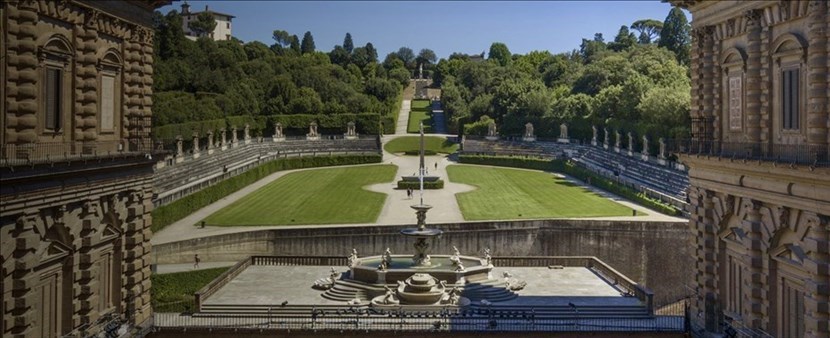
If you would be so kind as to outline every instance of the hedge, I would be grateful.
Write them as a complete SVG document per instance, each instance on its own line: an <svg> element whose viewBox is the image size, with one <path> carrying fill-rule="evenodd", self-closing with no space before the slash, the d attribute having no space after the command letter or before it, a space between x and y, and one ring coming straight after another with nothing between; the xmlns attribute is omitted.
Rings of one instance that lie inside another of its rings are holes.
<svg viewBox="0 0 830 338"><path fill-rule="evenodd" d="M411 156L420 156L420 151L418 150L409 150L404 152L404 155ZM424 153L425 156L430 156L437 155L437 153L435 151L431 150L426 150L425 148Z"/></svg>
<svg viewBox="0 0 830 338"><path fill-rule="evenodd" d="M680 215L681 211L674 207L657 200L647 197L645 194L578 166L576 164L557 159L551 160L532 158L501 156L460 155L458 160L462 163L492 165L496 166L513 167L548 171L561 172L576 178L586 183L590 181L591 185L625 198L645 207L655 210L668 215Z"/></svg>
<svg viewBox="0 0 830 338"><path fill-rule="evenodd" d="M420 181L404 181L402 180L397 182L397 189L405 189L409 188L417 190L420 189ZM436 181L428 182L424 182L424 189L443 189L444 185L444 180L438 180Z"/></svg>
<svg viewBox="0 0 830 338"><path fill-rule="evenodd" d="M381 131L385 134L393 134L395 130L395 117L370 113L362 114L336 114L332 115L312 114L303 114L260 116L229 116L224 119L208 120L166 125L154 128L152 133L154 138L171 140L182 135L186 140L195 132L202 136L206 135L211 129L217 136L220 129L225 128L230 132L230 127L235 126L239 131L240 135L246 124L250 126L252 136L271 136L274 132L274 127L277 122L282 123L284 133L288 134L305 135L312 121L318 122L318 130L321 134L340 133L346 132L348 122L355 122L356 132L360 134L373 135L378 135Z"/></svg>
<svg viewBox="0 0 830 338"><path fill-rule="evenodd" d="M241 174L227 179L216 184L175 201L167 205L156 208L152 213L153 220L152 227L153 232L158 231L204 207L213 203L277 171L305 168L373 163L381 163L382 155L371 155L347 155L312 157L301 157L277 159L260 165Z"/></svg>
<svg viewBox="0 0 830 338"><path fill-rule="evenodd" d="M218 119L214 120L199 121L176 124L171 124L152 128L152 134L155 139L170 140L175 139L178 135L188 140L194 133L198 133L202 137L206 135L208 131L212 130L218 135L219 130L226 127L226 123L224 119Z"/></svg>

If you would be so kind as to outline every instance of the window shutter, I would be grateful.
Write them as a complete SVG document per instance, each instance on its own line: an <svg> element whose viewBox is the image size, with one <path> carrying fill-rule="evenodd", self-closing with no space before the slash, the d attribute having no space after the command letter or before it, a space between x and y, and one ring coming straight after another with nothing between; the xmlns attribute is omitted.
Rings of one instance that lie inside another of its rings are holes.
<svg viewBox="0 0 830 338"><path fill-rule="evenodd" d="M791 110L790 108L791 116L791 129L799 129L799 75L798 70L790 70L791 74L790 78L791 82L791 94L790 98Z"/></svg>
<svg viewBox="0 0 830 338"><path fill-rule="evenodd" d="M52 68L47 68L46 73L46 95L45 124L45 128L54 131L60 131L61 99L61 70Z"/></svg>

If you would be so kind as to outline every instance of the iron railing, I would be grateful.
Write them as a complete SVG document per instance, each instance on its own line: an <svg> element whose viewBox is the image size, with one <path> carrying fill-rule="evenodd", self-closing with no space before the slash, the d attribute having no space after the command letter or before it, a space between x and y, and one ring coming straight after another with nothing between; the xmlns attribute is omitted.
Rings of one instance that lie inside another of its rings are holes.
<svg viewBox="0 0 830 338"><path fill-rule="evenodd" d="M805 165L813 167L830 167L830 148L826 145L792 144L772 144L764 142L726 142L691 139L689 140L670 140L666 142L667 153L710 156L722 158L740 160L772 162L793 165Z"/></svg>
<svg viewBox="0 0 830 338"><path fill-rule="evenodd" d="M348 331L394 331L495 332L686 332L686 313L680 310L682 314L625 318L593 317L581 317L577 307L572 314L561 318L539 315L534 308L523 310L504 310L485 307L470 307L465 309L405 310L397 308L381 309L366 307L354 307L343 309L311 309L306 316L297 315L289 316L280 314L258 315L221 316L217 315L199 317L185 314L171 313L155 313L154 318L155 331L195 331L202 330L214 332L224 330L240 331L249 330L308 330L323 331L327 330Z"/></svg>
<svg viewBox="0 0 830 338"><path fill-rule="evenodd" d="M5 144L0 147L0 167L6 167L22 165L31 165L41 163L52 163L64 161L93 159L129 155L154 154L165 151L162 147L149 139L123 139L125 140L99 141L57 142L23 143L19 144Z"/></svg>

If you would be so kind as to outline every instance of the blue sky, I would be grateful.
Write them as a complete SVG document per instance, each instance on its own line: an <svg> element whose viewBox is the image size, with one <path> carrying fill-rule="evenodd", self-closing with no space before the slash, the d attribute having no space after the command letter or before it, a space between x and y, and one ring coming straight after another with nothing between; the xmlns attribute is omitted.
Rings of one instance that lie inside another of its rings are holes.
<svg viewBox="0 0 830 338"><path fill-rule="evenodd" d="M233 22L233 35L246 42L256 40L271 45L271 32L276 29L285 30L300 37L307 31L311 31L318 50L328 52L337 44L342 44L346 32L351 33L356 48L372 41L381 60L390 52L406 45L417 53L422 48L430 48L442 59L454 52L473 54L488 50L492 42L504 42L512 52L522 54L535 50L548 50L554 53L565 52L579 47L582 38L592 38L595 32L603 33L606 41L613 40L621 25L629 25L636 20L648 18L663 21L671 8L669 4L653 0L646 1L439 1L188 1L194 11L204 10L207 4L212 10L237 16ZM160 9L164 14L173 9L180 10L181 0Z"/></svg>

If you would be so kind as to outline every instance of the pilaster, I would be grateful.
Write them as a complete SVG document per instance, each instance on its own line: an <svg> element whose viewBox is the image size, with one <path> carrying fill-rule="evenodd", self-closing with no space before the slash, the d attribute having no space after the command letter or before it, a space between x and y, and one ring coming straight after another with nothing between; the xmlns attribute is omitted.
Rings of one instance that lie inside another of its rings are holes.
<svg viewBox="0 0 830 338"><path fill-rule="evenodd" d="M38 275L33 272L37 262L36 253L40 239L35 231L36 213L28 212L18 217L12 233L15 239L15 247L12 258L13 265L10 270L15 282L11 285L12 298L6 307L11 319L3 334L12 337L26 337L34 335L34 328L38 322L33 309L38 302L35 286Z"/></svg>
<svg viewBox="0 0 830 338"><path fill-rule="evenodd" d="M6 115L5 119L6 127L4 131L6 143L28 143L37 141L36 125L37 121L37 107L36 100L39 92L37 63L32 60L37 60L36 27L39 17L34 2L21 2L15 6L5 6L8 20L7 24L8 50L4 61L7 67L6 78L2 80L7 88L16 88L16 90L6 90L6 111L1 113Z"/></svg>
<svg viewBox="0 0 830 338"><path fill-rule="evenodd" d="M805 335L809 337L820 337L825 338L830 337L830 228L830 216L824 215L812 215L808 223L810 227L804 240L805 249L808 253L803 265L810 276L805 282Z"/></svg>
<svg viewBox="0 0 830 338"><path fill-rule="evenodd" d="M86 200L83 204L80 216L81 229L79 238L81 239L75 243L78 252L75 256L75 269L73 273L74 314L72 319L74 328L86 324L91 324L98 316L94 305L97 301L96 291L98 290L98 273L94 263L98 258L94 256L92 238L96 232L96 227L100 221L97 216L99 206L97 201L93 200Z"/></svg>
<svg viewBox="0 0 830 338"><path fill-rule="evenodd" d="M702 325L708 332L716 332L720 331L718 318L720 312L719 297L717 290L717 260L715 246L717 238L713 215L714 205L712 200L714 192L699 188L690 189L691 212L690 225L692 232L692 242L694 249L696 272L695 280L699 294L696 304L693 304L693 314L702 313Z"/></svg>
<svg viewBox="0 0 830 338"><path fill-rule="evenodd" d="M98 32L95 25L98 12L92 9L86 15L85 25L74 25L74 33L76 50L75 65L75 85L74 130L74 141L93 141L97 139L98 113L98 71L97 67L98 62L96 41L98 40Z"/></svg>
<svg viewBox="0 0 830 338"><path fill-rule="evenodd" d="M828 57L827 50L827 5L825 1L811 1L809 5L809 26L808 37L809 41L808 54L808 85L807 142L811 145L823 146L827 144L827 122L828 118L827 93L827 61Z"/></svg>
<svg viewBox="0 0 830 338"><path fill-rule="evenodd" d="M745 14L747 22L747 54L746 91L746 114L747 118L746 135L749 142L759 142L761 131L761 107L760 103L761 87L761 14L760 10L750 10Z"/></svg>
<svg viewBox="0 0 830 338"><path fill-rule="evenodd" d="M714 88L715 68L714 66L715 62L713 53L714 49L714 26L705 26L703 30L702 63L702 87L703 95L701 95L702 105L702 117L710 118L715 115L714 108Z"/></svg>
<svg viewBox="0 0 830 338"><path fill-rule="evenodd" d="M743 244L747 250L747 254L745 262L749 275L744 277L747 286L745 294L742 297L748 306L746 308L746 318L743 323L752 329L761 329L765 315L763 309L764 285L766 278L763 272L763 261L766 256L766 251L762 231L763 228L760 211L761 203L760 201L744 198L742 202L742 206L745 210L746 214L745 218L742 222L742 227L747 230L747 236L743 238Z"/></svg>
<svg viewBox="0 0 830 338"><path fill-rule="evenodd" d="M773 113L772 100L773 96L772 87L773 74L772 73L773 66L769 57L760 57L760 80L759 85L760 89L759 102L760 105L759 110L760 117L759 118L759 140L763 143L769 143L772 139L772 117ZM761 55L769 56L772 41L771 32L769 25L764 19L759 19L760 31L760 51Z"/></svg>

